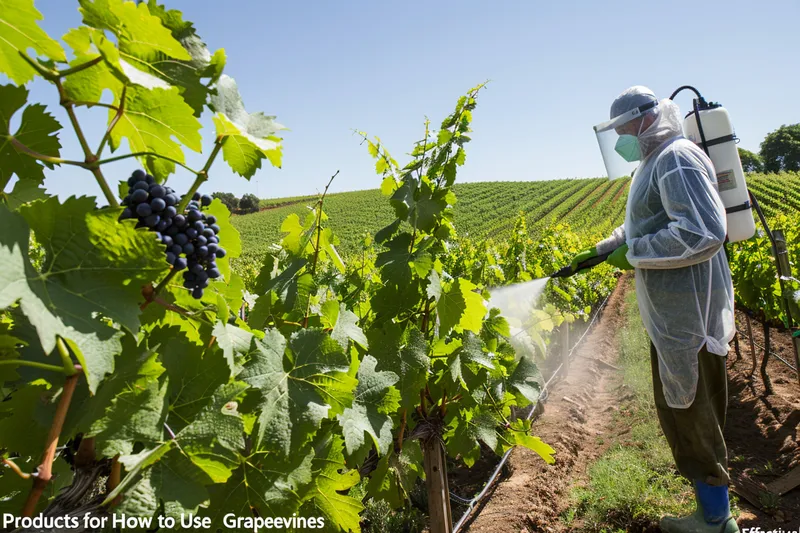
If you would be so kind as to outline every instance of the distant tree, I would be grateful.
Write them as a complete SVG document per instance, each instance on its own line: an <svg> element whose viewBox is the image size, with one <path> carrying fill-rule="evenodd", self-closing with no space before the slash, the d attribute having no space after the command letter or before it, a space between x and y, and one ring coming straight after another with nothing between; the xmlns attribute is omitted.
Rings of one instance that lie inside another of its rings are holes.
<svg viewBox="0 0 800 533"><path fill-rule="evenodd" d="M767 135L760 148L760 155L764 164L764 171L769 172L792 171L800 171L800 124L784 125L775 131Z"/></svg>
<svg viewBox="0 0 800 533"><path fill-rule="evenodd" d="M238 209L239 205L239 201L234 194L227 192L216 192L212 194L212 198L218 198L228 209L232 213Z"/></svg>
<svg viewBox="0 0 800 533"><path fill-rule="evenodd" d="M763 172L764 166L762 159L758 154L742 148L738 148L738 150L742 165L745 172Z"/></svg>
<svg viewBox="0 0 800 533"><path fill-rule="evenodd" d="M260 202L259 198L252 194L245 194L239 202L239 208L242 212L247 213L258 211Z"/></svg>

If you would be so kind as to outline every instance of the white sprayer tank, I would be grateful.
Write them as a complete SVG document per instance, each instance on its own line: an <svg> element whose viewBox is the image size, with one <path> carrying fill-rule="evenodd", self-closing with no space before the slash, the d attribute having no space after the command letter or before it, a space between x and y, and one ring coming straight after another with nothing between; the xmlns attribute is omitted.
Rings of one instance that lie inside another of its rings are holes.
<svg viewBox="0 0 800 533"><path fill-rule="evenodd" d="M720 196L727 211L728 241L733 242L747 240L755 234L755 224L744 173L735 140L734 131L728 112L725 108L719 106L699 111L700 118L709 156L715 168ZM695 113L690 113L684 121L684 132L686 137L702 147Z"/></svg>

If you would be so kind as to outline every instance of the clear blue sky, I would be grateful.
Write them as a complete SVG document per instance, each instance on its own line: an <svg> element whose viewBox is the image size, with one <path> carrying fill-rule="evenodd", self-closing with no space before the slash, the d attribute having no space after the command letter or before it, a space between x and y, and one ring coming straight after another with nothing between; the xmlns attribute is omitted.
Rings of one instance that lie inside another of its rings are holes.
<svg viewBox="0 0 800 533"><path fill-rule="evenodd" d="M205 191L256 192L263 198L316 193L336 170L341 170L332 191L374 188L380 184L371 159L352 131L355 127L381 137L400 163L421 133L426 114L436 125L452 109L458 96L480 81L491 80L474 113L474 135L459 181L532 180L603 175L603 164L591 126L608 118L609 103L629 85L644 84L664 98L680 84L695 84L709 100L720 101L730 111L741 146L755 151L766 134L783 124L800 122L798 42L800 3L795 0L748 1L737 0L649 2L637 1L599 1L351 0L340 1L164 0L167 7L181 9L212 50L225 47L228 59L225 72L236 79L248 110L273 114L292 131L285 132L283 170L265 166L249 183L231 172L220 158ZM80 22L76 0L35 0L44 17L43 26L55 39ZM80 169L69 168L50 173L46 186L61 197L86 191L101 196L89 173ZM47 102L65 125L52 88L40 80L32 85L32 97ZM106 111L84 111L91 137L99 139L105 125ZM80 151L71 129L62 131L63 154L78 159ZM108 168L107 175L126 177L135 165L130 160ZM207 154L213 138L210 116L203 116L204 148ZM170 181L180 190L188 186L190 176L183 171ZM200 169L205 158L188 151L188 164ZM692 103L687 93L677 100L683 111Z"/></svg>

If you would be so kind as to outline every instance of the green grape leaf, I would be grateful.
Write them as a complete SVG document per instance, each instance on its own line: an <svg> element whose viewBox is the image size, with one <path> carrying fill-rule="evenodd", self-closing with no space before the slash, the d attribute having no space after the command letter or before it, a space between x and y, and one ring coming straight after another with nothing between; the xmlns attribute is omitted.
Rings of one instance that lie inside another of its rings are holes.
<svg viewBox="0 0 800 533"><path fill-rule="evenodd" d="M419 399L419 392L425 385L430 365L430 359L427 353L427 343L421 332L415 326L410 325L404 330L398 324L388 323L381 328L372 328L367 332L370 348L370 354L376 358L378 369L392 372L398 376L397 386L401 396L401 407L406 408L412 408Z"/></svg>
<svg viewBox="0 0 800 533"><path fill-rule="evenodd" d="M392 443L392 420L388 413L396 411L399 407L399 393L392 387L400 378L392 371L376 371L377 360L368 354L361 362L357 375L358 383L353 401L352 407L347 408L338 416L345 442L348 456L352 457L360 451L359 458L365 458L373 443L380 455L385 455ZM371 437L372 444L365 439L365 433Z"/></svg>
<svg viewBox="0 0 800 533"><path fill-rule="evenodd" d="M258 423L255 436L258 449L274 450L286 457L305 444L319 427L323 419L339 413L351 403L356 383L355 379L347 375L350 359L338 343L320 329L310 328L293 333L289 342L290 354L286 353L286 340L281 333L273 329L267 331L263 340L254 339L243 371L238 377L261 392Z"/></svg>
<svg viewBox="0 0 800 533"><path fill-rule="evenodd" d="M104 52L104 60L89 68L84 69L72 74L64 79L63 85L68 97L76 101L99 102L101 98L103 91L107 89L117 96L121 93L123 82L119 77L122 68L118 60L118 52L114 44L107 40L102 31L85 26L70 30L62 39L70 46L75 57L69 64L73 67L84 64L101 56L101 48ZM117 68L113 69L107 57L117 58Z"/></svg>
<svg viewBox="0 0 800 533"><path fill-rule="evenodd" d="M27 88L10 85L0 85L0 193L14 174L22 181L30 181L38 186L44 181L44 165L32 157L19 151L11 142L12 137L35 152L48 156L59 157L61 147L57 133L62 127L52 115L45 111L45 106L38 104L29 105L24 109L18 130L13 135L10 129L10 122L13 115L26 104L28 93ZM45 165L52 168L51 164Z"/></svg>
<svg viewBox="0 0 800 533"><path fill-rule="evenodd" d="M0 403L0 449L4 448L19 453L23 453L41 448L42 444L46 439L48 432L47 423L40 423L38 412L42 404L51 405L53 392L49 383L42 379L38 379L22 386L12 393L9 399Z"/></svg>
<svg viewBox="0 0 800 533"><path fill-rule="evenodd" d="M51 197L40 187L34 181L26 180L18 180L11 192L5 195L8 206L11 210L17 210L22 206L28 203L38 200L45 200ZM0 199L5 194L0 191Z"/></svg>
<svg viewBox="0 0 800 533"><path fill-rule="evenodd" d="M456 327L476 333L480 333L483 318L487 314L483 298L480 294L473 291L477 287L469 281L459 278L443 291L436 307L440 322L440 336L444 336Z"/></svg>
<svg viewBox="0 0 800 533"><path fill-rule="evenodd" d="M513 389L527 401L523 402L518 400L516 404L523 406L537 401L541 391L541 374L533 360L526 356L521 356L516 366L507 382L506 387Z"/></svg>
<svg viewBox="0 0 800 533"><path fill-rule="evenodd" d="M120 0L80 0L80 6L79 10L83 16L83 22L87 25L98 29L111 31L117 38L121 49L132 55L139 57L148 57L157 52L178 60L190 61L192 58L178 41L174 39L170 31L165 27L157 16L152 15L146 4L137 4Z"/></svg>
<svg viewBox="0 0 800 533"><path fill-rule="evenodd" d="M554 464L555 460L553 456L556 452L552 447L542 441L539 437L530 436L531 424L531 420L517 420L512 422L510 428L505 432L504 436L506 440L516 445L522 446L532 450L542 457L548 464Z"/></svg>
<svg viewBox="0 0 800 533"><path fill-rule="evenodd" d="M144 471L138 482L126 491L121 503L114 508L115 513L143 517L154 516L160 505L163 501L165 516L180 519L181 514L196 513L201 505L210 500L205 486L213 481L191 462L189 458L173 447ZM124 456L119 459L127 466L133 464L136 456Z"/></svg>
<svg viewBox="0 0 800 533"><path fill-rule="evenodd" d="M126 474L116 488L109 493L103 503L103 505L109 504L119 496L137 483L148 468L155 464L176 445L176 441L171 440L151 449L146 449L136 454L128 455L119 457L119 462L126 468Z"/></svg>
<svg viewBox="0 0 800 533"><path fill-rule="evenodd" d="M481 452L480 441L494 450L498 444L498 436L496 430L498 422L490 412L482 408L478 408L478 410L470 412L462 418L457 419L457 426L452 437L447 440L446 445L448 453L452 458L460 455L465 464L470 468L480 458Z"/></svg>
<svg viewBox="0 0 800 533"><path fill-rule="evenodd" d="M423 476L422 466L423 462L423 457L421 449L417 440L405 442L399 457L393 449L388 454L381 458L375 470L371 473L367 488L368 494L377 499L385 501L394 509L402 507L408 502L416 480Z"/></svg>
<svg viewBox="0 0 800 533"><path fill-rule="evenodd" d="M365 349L368 349L368 341L362 330L358 325L359 320L357 315L347 309L346 305L341 303L335 320L332 327L331 337L335 340L346 350L351 340Z"/></svg>
<svg viewBox="0 0 800 533"><path fill-rule="evenodd" d="M211 517L213 526L225 531L254 531L253 527L232 528L223 526L223 517L228 514L243 518L255 516L266 517L291 517L299 508L302 503L301 497L302 491L312 482L314 451L309 446L296 451L289 457L278 460L270 454L258 454L245 459L225 485L216 485L210 489L212 495L208 513ZM314 516L306 513L298 516Z"/></svg>
<svg viewBox="0 0 800 533"><path fill-rule="evenodd" d="M218 344L222 350L231 373L235 374L237 371L236 355L240 353L247 352L250 346L253 334L246 330L226 323L218 322L212 332L215 337Z"/></svg>
<svg viewBox="0 0 800 533"><path fill-rule="evenodd" d="M306 502L301 509L302 514L306 516L325 516L327 529L332 531L353 532L359 532L360 514L364 508L360 501L341 493L350 489L358 483L360 478L358 471L354 470L345 471L342 436L332 434L324 438L321 442L317 443L315 457L312 463L312 472L313 480L304 498Z"/></svg>
<svg viewBox="0 0 800 533"><path fill-rule="evenodd" d="M460 382L467 388L464 376L464 366L477 366L489 369L494 369L494 364L491 357L483 351L482 341L478 336L468 330L464 336L461 347L455 350L449 358L448 365L453 382L457 383Z"/></svg>
<svg viewBox="0 0 800 533"><path fill-rule="evenodd" d="M233 171L249 180L261 166L261 161L266 158L274 166L280 168L282 155L281 139L275 134L285 128L276 122L274 116L267 116L260 112L248 113L245 108L235 80L229 76L221 75L215 86L216 93L212 98L213 109L216 113L213 119L218 137L224 137L223 157Z"/></svg>
<svg viewBox="0 0 800 533"><path fill-rule="evenodd" d="M209 91L208 87L217 81L225 65L225 54L223 49L218 50L212 55L203 41L197 34L192 22L183 20L181 12L177 10L168 10L153 0L149 0L148 5L150 13L158 17L166 28L170 31L173 38L178 41L192 59L188 60L174 59L163 53L149 54L145 57L125 54L126 48L123 42L123 53L131 63L143 70L161 78L170 84L178 87L185 101L194 109L195 115L199 117L205 104ZM201 82L202 78L211 78L205 83Z"/></svg>
<svg viewBox="0 0 800 533"><path fill-rule="evenodd" d="M28 48L33 48L38 53L54 61L66 61L66 57L63 49L58 42L49 37L45 31L40 28L37 22L43 18L41 14L34 6L33 0L3 0L0 4L0 72L4 73L19 86L33 79L36 74L35 70L26 60L21 57L19 53L27 53Z"/></svg>
<svg viewBox="0 0 800 533"><path fill-rule="evenodd" d="M164 431L163 425L167 414L167 403L165 399L168 386L166 382L162 384L155 380L151 380L146 385L132 388L121 393L114 399L102 418L95 421L88 430L87 436L96 438L97 451L101 456L111 458L118 454L127 455L132 452L135 443L139 442L148 446L161 441Z"/></svg>
<svg viewBox="0 0 800 533"><path fill-rule="evenodd" d="M55 349L57 336L64 338L82 365L90 389L93 393L105 375L114 369L114 357L120 350L120 333L96 316L107 317L132 332L138 332L142 285L152 282L166 267L160 246L150 233L135 230L133 221L118 223L119 209L96 209L93 198L69 198L63 205L55 198L25 206L16 214L0 204L0 225L5 229L0 234L0 310L18 301L22 311L36 329L44 352L50 354ZM26 256L28 248L31 228L46 252L42 273L36 272Z"/></svg>
<svg viewBox="0 0 800 533"><path fill-rule="evenodd" d="M247 384L240 382L232 382L220 385L214 393L210 402L193 421L177 434L176 439L182 451L190 458L191 462L201 469L216 483L225 482L239 461L239 452L245 448L243 419L238 410L238 399L247 388Z"/></svg>
<svg viewBox="0 0 800 533"><path fill-rule="evenodd" d="M132 152L154 152L181 162L185 161L181 144L197 152L201 151L200 123L194 115L191 107L185 103L177 88L165 89L148 89L135 85L127 87L124 113L111 133L111 143L112 151L117 151L125 137ZM161 158L148 158L148 166L161 182L175 170L175 163ZM109 110L109 121L113 120L116 110ZM120 105L120 95L115 95L115 105Z"/></svg>
<svg viewBox="0 0 800 533"><path fill-rule="evenodd" d="M429 282L426 288L426 293L429 298L433 298L435 302L438 302L441 296L442 289L440 276L436 269L431 269L430 273L428 277Z"/></svg>

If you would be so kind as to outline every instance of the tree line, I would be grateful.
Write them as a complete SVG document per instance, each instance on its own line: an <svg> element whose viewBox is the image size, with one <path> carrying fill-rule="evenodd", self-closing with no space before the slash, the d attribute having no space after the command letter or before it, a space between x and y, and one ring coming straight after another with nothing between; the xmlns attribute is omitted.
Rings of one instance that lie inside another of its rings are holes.
<svg viewBox="0 0 800 533"><path fill-rule="evenodd" d="M742 164L745 172L765 172L770 173L800 171L800 123L791 125L784 125L767 135L761 144L759 154L742 148L738 149Z"/></svg>
<svg viewBox="0 0 800 533"><path fill-rule="evenodd" d="M233 193L227 192L215 192L211 196L220 200L228 209L231 213L242 214L252 213L259 210L260 201L258 197L253 194L244 194L241 199L237 198Z"/></svg>

